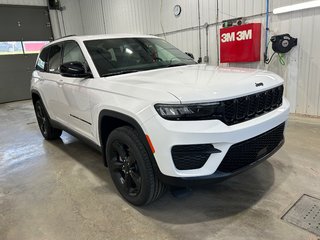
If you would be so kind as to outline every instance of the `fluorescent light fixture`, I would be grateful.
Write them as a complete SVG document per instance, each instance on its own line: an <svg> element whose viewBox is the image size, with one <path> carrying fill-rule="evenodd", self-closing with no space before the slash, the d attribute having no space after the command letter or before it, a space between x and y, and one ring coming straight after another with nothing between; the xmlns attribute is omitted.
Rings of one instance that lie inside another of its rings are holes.
<svg viewBox="0 0 320 240"><path fill-rule="evenodd" d="M320 0L313 0L315 1L310 1L297 4L286 6L274 9L273 12L273 14L279 14L289 12L300 10L307 9L311 8L320 7Z"/></svg>

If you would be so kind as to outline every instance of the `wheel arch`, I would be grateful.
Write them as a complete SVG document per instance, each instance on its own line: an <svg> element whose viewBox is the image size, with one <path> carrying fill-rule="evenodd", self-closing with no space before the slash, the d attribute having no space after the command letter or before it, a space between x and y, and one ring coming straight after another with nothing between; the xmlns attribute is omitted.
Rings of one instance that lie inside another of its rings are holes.
<svg viewBox="0 0 320 240"><path fill-rule="evenodd" d="M32 89L31 92L31 94L33 105L35 105L36 101L40 99L42 102L42 99L40 93L36 90Z"/></svg>
<svg viewBox="0 0 320 240"><path fill-rule="evenodd" d="M99 135L99 139L102 152L105 165L107 166L106 159L106 151L105 146L109 135L115 128L128 125L132 127L137 131L138 135L144 146L147 151L149 157L156 172L160 171L159 170L156 161L147 139L146 134L140 124L132 117L122 113L110 110L102 110L99 115L99 123L98 127Z"/></svg>

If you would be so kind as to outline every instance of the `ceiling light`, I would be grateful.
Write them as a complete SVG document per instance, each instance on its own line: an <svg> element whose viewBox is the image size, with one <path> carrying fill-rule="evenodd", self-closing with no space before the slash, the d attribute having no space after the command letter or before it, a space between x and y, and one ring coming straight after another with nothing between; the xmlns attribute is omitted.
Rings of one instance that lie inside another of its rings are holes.
<svg viewBox="0 0 320 240"><path fill-rule="evenodd" d="M310 1L297 4L286 6L274 9L273 12L273 14L279 14L289 12L300 10L307 9L311 8L320 7L320 0L316 0L314 1Z"/></svg>

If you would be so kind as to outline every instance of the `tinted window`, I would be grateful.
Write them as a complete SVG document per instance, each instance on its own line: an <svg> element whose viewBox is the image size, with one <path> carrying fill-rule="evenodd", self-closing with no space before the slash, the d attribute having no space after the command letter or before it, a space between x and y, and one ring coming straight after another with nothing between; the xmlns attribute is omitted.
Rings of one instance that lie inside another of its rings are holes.
<svg viewBox="0 0 320 240"><path fill-rule="evenodd" d="M63 59L63 63L76 61L86 64L86 62L81 50L79 46L76 42L72 41L69 41L65 43L64 44Z"/></svg>
<svg viewBox="0 0 320 240"><path fill-rule="evenodd" d="M48 71L51 72L59 73L59 71L61 63L61 54L62 48L60 44L56 44L58 45L54 45L50 46L49 58L48 63L49 66L47 67L49 68Z"/></svg>
<svg viewBox="0 0 320 240"><path fill-rule="evenodd" d="M39 56L39 57L36 64L36 69L40 71L46 71L47 69L47 64L48 56L50 48L47 48L43 49Z"/></svg>
<svg viewBox="0 0 320 240"><path fill-rule="evenodd" d="M102 76L107 76L125 73L131 71L139 71L160 68L170 67L179 65L196 64L190 57L164 40L156 38L121 38L119 39L107 39L84 41L85 45L101 77Z"/></svg>

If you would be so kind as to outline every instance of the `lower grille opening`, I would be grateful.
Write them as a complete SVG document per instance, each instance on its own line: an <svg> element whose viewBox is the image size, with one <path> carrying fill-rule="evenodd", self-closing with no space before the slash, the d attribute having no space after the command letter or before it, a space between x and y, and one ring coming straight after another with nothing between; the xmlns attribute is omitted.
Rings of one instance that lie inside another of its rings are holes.
<svg viewBox="0 0 320 240"><path fill-rule="evenodd" d="M283 134L285 125L283 122L282 124L274 128L269 131L255 137L231 146L230 148L217 170L222 172L229 173L233 172L253 163L269 154L282 142L284 138Z"/></svg>
<svg viewBox="0 0 320 240"><path fill-rule="evenodd" d="M217 153L221 152L221 151L217 149L211 144L198 144L194 145L181 145L173 146L172 150L171 150L173 161L175 165L176 168L180 170L184 170L197 169L203 167L203 166L206 162L212 153Z"/></svg>

